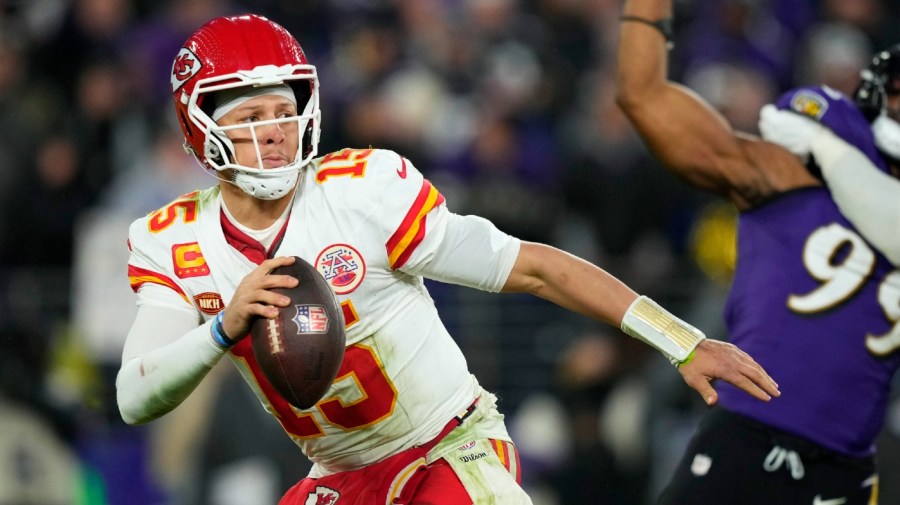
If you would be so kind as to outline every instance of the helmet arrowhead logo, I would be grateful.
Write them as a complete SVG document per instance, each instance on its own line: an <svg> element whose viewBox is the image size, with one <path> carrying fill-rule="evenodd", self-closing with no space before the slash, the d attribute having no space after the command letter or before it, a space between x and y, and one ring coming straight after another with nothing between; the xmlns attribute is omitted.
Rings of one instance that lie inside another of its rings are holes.
<svg viewBox="0 0 900 505"><path fill-rule="evenodd" d="M191 50L186 47L182 47L178 54L174 59L171 76L171 81L173 92L177 91L186 81L198 73L202 66L200 60Z"/></svg>

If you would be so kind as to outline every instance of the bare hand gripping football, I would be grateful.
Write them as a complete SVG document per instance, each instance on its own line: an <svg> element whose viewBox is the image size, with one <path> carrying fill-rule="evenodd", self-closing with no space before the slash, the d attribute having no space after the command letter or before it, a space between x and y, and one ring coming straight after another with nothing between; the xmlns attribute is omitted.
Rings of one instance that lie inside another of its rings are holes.
<svg viewBox="0 0 900 505"><path fill-rule="evenodd" d="M257 318L250 329L253 351L263 373L275 389L294 406L303 409L310 408L321 399L334 380L343 359L346 337L342 311L329 285L313 266L296 256L294 263L274 268L270 274L294 276L299 282L295 288L276 288L271 290L291 298L291 304L279 309L278 316L273 319Z"/></svg>

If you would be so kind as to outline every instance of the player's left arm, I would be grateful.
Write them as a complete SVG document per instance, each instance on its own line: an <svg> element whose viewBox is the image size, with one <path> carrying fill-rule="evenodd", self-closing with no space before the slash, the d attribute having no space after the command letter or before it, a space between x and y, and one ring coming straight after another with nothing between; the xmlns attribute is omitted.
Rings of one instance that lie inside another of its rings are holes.
<svg viewBox="0 0 900 505"><path fill-rule="evenodd" d="M708 405L716 404L718 397L710 381L721 379L733 384L759 399L767 401L780 394L777 385L755 360L734 345L721 341L705 339L702 333L670 313L647 297L640 296L616 277L589 262L551 246L537 243L523 242L516 260L502 290L506 292L528 292L568 309L616 327L656 348L675 362L680 362L678 369L687 384L699 392Z"/></svg>
<svg viewBox="0 0 900 505"><path fill-rule="evenodd" d="M715 379L726 380L762 400L769 400L771 395L778 395L777 386L755 361L737 347L724 342L704 339L702 333L671 315L646 297L641 297L619 280L598 267L577 257L547 245L523 242L499 230L490 222L480 217L457 215L449 211L439 193L404 160L409 176L416 173L415 187L422 185L411 207L402 207L403 220L386 244L391 266L407 273L490 291L527 292L546 299L570 310L621 328L627 333L646 342L661 351L671 360L680 363L679 370L686 382L700 393L709 405L716 403L717 395L710 382ZM655 329L666 325L673 326L665 331ZM401 189L395 195L410 193ZM397 202L399 198L382 200Z"/></svg>
<svg viewBox="0 0 900 505"><path fill-rule="evenodd" d="M641 297L618 279L593 264L553 247L535 243L525 243L499 230L487 220L474 216L462 216L451 213L426 180L422 179L422 189L412 207L405 214L404 223L387 243L391 263L404 272L490 291L527 292L546 299L570 310L621 328L627 333L652 345L674 362L680 363L679 370L686 382L700 393L709 405L716 403L718 397L710 382L715 379L726 380L762 400L778 395L777 386L755 361L737 347L724 342L704 339L702 333L673 316L646 297ZM414 228L404 228L414 221Z"/></svg>

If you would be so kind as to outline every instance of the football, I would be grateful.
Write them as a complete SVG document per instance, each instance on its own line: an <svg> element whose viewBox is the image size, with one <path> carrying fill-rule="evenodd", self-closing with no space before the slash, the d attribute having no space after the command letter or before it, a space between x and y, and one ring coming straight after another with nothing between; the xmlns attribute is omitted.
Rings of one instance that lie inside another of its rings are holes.
<svg viewBox="0 0 900 505"><path fill-rule="evenodd" d="M272 290L291 298L291 304L280 309L275 319L259 318L251 326L251 336L253 352L262 372L274 388L293 405L301 409L310 408L320 400L334 380L343 359L346 337L343 314L335 296L327 282L312 265L297 256L294 263L274 269L270 274L292 276L300 280L295 288Z"/></svg>

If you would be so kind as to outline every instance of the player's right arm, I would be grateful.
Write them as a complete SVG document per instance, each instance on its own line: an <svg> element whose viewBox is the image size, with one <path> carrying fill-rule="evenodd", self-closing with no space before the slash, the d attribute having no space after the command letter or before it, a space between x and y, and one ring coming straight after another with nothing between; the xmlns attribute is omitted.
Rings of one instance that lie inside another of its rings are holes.
<svg viewBox="0 0 900 505"><path fill-rule="evenodd" d="M696 187L726 196L741 209L752 207L777 193L801 186L817 185L816 181L791 154L782 149L763 142L753 136L734 132L725 119L690 89L668 80L667 75L668 50L662 33L654 27L641 22L623 21L621 27L617 80L617 102L654 154L669 170ZM627 0L622 15L653 21L672 18L671 0Z"/></svg>
<svg viewBox="0 0 900 505"><path fill-rule="evenodd" d="M210 331L213 320L199 326L197 314L166 304L139 303L137 315L126 338L122 359L122 364L116 379L117 401L122 419L129 424L142 424L153 420L167 413L183 402L225 353L227 349L216 344L211 337ZM139 291L139 297L151 295L156 300L165 299L168 295L163 287L148 285Z"/></svg>
<svg viewBox="0 0 900 505"><path fill-rule="evenodd" d="M149 274L137 282L138 312L125 341L121 366L116 379L117 401L122 419L129 424L139 424L151 421L168 413L184 401L228 350L230 346L218 344L212 333L215 318L201 324L197 313L176 290L177 286L169 285L163 276L157 276L158 282L145 280L155 278ZM293 277L267 275L273 268L294 262L292 256L267 260L243 278L222 315L222 328L226 339L236 342L246 335L255 317L276 317L277 307L289 305L289 298L269 290L276 287L294 287L297 281ZM132 251L132 261L141 256L139 251Z"/></svg>

